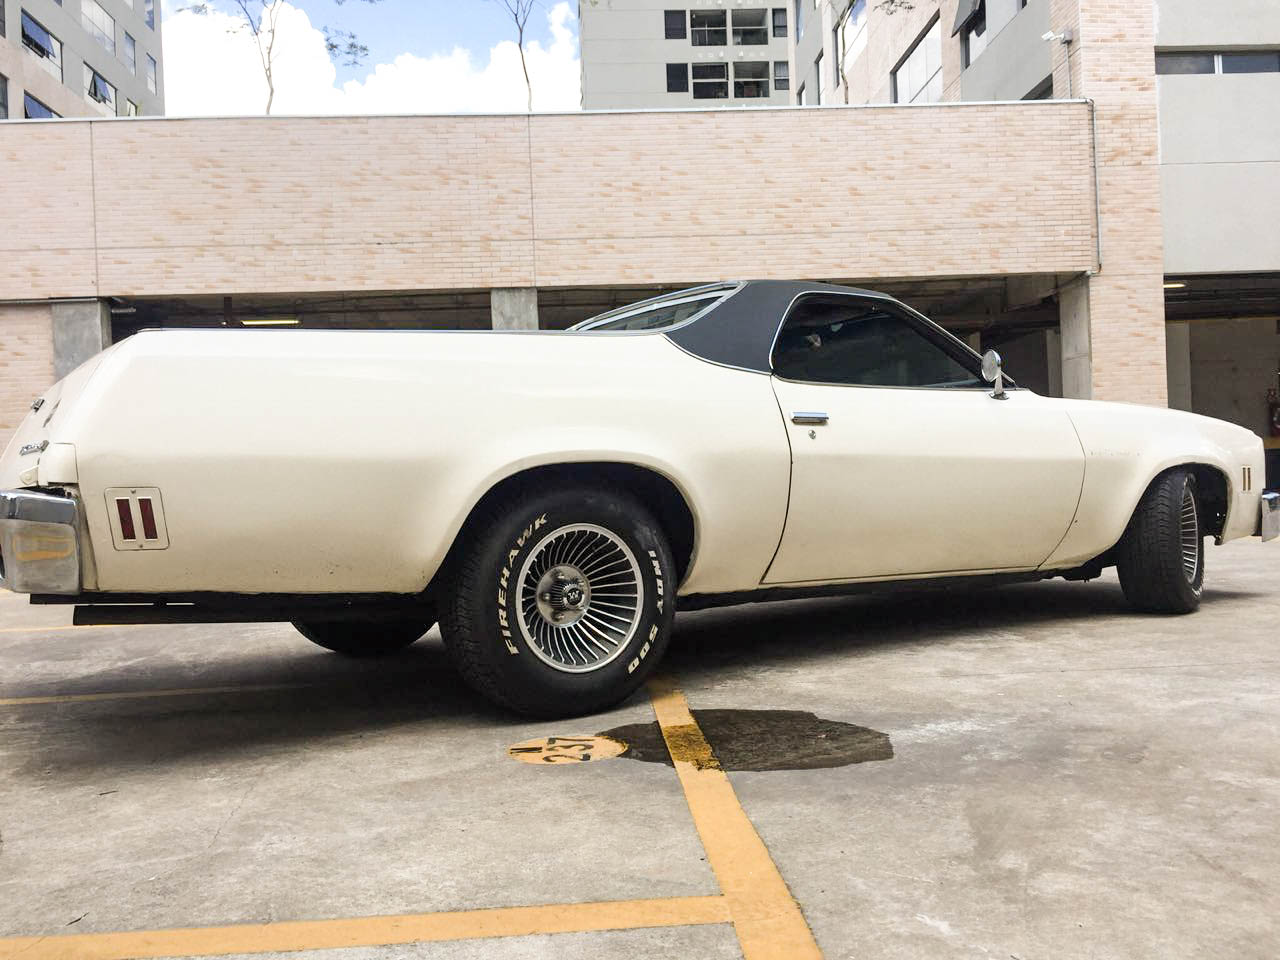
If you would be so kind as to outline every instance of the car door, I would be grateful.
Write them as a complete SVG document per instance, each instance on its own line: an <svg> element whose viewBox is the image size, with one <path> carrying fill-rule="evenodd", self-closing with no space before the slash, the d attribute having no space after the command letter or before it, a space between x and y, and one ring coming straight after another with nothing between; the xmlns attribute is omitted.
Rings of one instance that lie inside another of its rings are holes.
<svg viewBox="0 0 1280 960"><path fill-rule="evenodd" d="M981 379L978 357L939 328L891 300L825 292L805 295L793 303L773 348L774 388L789 434L792 453L792 482L784 534L764 582L776 584L1033 569L1049 556L1071 525L1083 482L1085 456L1066 412L1027 390L1011 389L999 400Z"/></svg>

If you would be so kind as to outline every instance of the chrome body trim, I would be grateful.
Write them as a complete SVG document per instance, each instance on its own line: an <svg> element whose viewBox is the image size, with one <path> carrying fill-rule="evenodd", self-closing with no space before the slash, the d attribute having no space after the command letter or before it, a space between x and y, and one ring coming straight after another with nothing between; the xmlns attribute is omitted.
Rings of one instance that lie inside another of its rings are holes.
<svg viewBox="0 0 1280 960"><path fill-rule="evenodd" d="M0 587L17 593L78 594L82 588L78 526L79 510L74 498L20 490L0 491Z"/></svg>
<svg viewBox="0 0 1280 960"><path fill-rule="evenodd" d="M1264 543L1280 536L1280 493L1272 492L1264 492L1260 499L1258 534Z"/></svg>

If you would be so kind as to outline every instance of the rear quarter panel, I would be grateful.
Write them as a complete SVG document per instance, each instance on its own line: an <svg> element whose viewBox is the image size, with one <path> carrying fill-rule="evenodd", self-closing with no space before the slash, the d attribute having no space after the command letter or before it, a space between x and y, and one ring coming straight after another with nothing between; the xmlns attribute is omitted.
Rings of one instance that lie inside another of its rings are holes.
<svg viewBox="0 0 1280 960"><path fill-rule="evenodd" d="M355 331L194 331L143 334L102 368L95 384L98 403L81 409L75 432L82 494L98 557L98 588L107 591L179 592L208 590L252 593L415 592L427 585L473 505L495 482L523 469L549 463L602 460L639 464L667 475L686 495L698 524L695 557L683 589L701 592L755 587L778 543L786 508L790 450L767 377L714 366L686 355L662 336ZM164 551L114 551L102 490L130 486L160 487L171 546Z"/></svg>

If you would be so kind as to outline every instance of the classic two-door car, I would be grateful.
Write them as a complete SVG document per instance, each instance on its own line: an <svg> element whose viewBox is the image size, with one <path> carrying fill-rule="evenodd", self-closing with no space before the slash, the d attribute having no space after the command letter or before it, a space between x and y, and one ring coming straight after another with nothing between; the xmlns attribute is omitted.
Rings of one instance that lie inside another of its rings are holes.
<svg viewBox="0 0 1280 960"><path fill-rule="evenodd" d="M1058 576L1088 580L1114 564L1125 595L1139 611L1190 613L1201 600L1205 541L1280 534L1280 498L1263 492L1264 446L1254 433L1224 422L1155 407L1043 398L1005 378L995 353L981 356L915 311L883 294L816 283L757 281L694 288L624 307L559 333L311 330L167 330L138 333L96 356L38 398L0 461L0 583L39 602L74 602L76 623L282 620L322 647L354 656L388 653L415 642L437 621L453 660L469 684L504 707L533 716L597 711L631 694L664 654L676 609L927 582L967 585Z"/></svg>

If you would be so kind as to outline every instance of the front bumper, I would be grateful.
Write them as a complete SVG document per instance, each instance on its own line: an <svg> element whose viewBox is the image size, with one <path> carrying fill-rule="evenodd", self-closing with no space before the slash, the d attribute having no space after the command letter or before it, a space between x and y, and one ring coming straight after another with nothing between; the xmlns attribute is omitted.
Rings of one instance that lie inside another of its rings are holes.
<svg viewBox="0 0 1280 960"><path fill-rule="evenodd" d="M1280 537L1280 493L1268 492L1262 494L1261 498L1258 534L1264 542Z"/></svg>
<svg viewBox="0 0 1280 960"><path fill-rule="evenodd" d="M19 593L76 594L81 591L81 575L77 504L73 498L19 490L0 491L0 587Z"/></svg>

